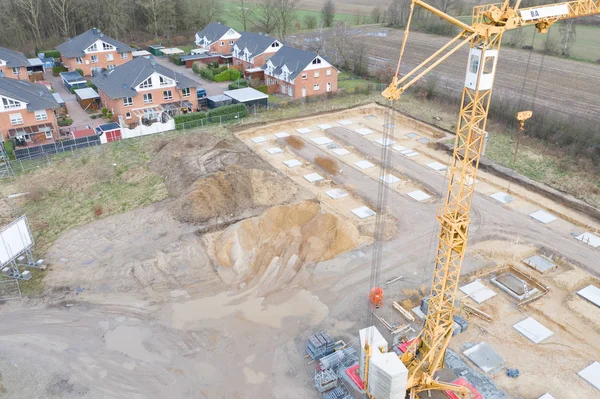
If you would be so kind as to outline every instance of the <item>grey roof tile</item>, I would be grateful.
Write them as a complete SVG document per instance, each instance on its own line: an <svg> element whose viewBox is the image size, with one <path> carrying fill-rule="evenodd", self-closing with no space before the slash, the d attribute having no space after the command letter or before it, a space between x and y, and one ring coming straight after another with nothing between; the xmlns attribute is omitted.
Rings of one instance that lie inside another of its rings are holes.
<svg viewBox="0 0 600 399"><path fill-rule="evenodd" d="M275 67L275 73L280 74L284 64L291 71L290 80L295 79L318 55L311 52L287 46L283 46L280 50L271 57L270 60ZM266 69L267 64L265 64L262 69Z"/></svg>
<svg viewBox="0 0 600 399"><path fill-rule="evenodd" d="M218 23L209 23L205 28L197 32L198 38L202 38L206 37L209 41L207 44L213 43L218 40L228 32L231 28L228 26Z"/></svg>
<svg viewBox="0 0 600 399"><path fill-rule="evenodd" d="M51 109L55 109L59 107L59 105L50 91L46 86L39 84L33 83L27 80L19 80L7 78L0 78L0 95L19 101L27 103L27 111L33 111Z"/></svg>
<svg viewBox="0 0 600 399"><path fill-rule="evenodd" d="M131 47L117 40L103 34L97 29L93 28L57 46L56 48L61 54L68 58L79 57L85 55L84 50L98 40L101 40L114 46L118 52L132 52L133 50Z"/></svg>
<svg viewBox="0 0 600 399"><path fill-rule="evenodd" d="M251 32L242 32L240 38L235 42L236 46L242 51L246 47L253 57L262 53L267 49L277 40L276 38Z"/></svg>
<svg viewBox="0 0 600 399"><path fill-rule="evenodd" d="M29 66L30 64L28 60L24 55L25 54L6 48L0 47L0 59L6 62L7 67L14 67Z"/></svg>

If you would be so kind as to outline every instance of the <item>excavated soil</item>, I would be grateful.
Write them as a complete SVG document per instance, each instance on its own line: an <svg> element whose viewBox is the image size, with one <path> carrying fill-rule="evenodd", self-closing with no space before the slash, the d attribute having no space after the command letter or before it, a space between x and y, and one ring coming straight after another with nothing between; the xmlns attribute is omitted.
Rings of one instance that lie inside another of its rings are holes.
<svg viewBox="0 0 600 399"><path fill-rule="evenodd" d="M332 258L343 252L353 249L359 243L359 233L355 226L330 214L322 213L318 202L304 201L291 205L284 205L271 208L258 217L251 218L230 226L222 232L219 238L215 240L215 256L221 278L227 283L242 283L249 287L256 286L261 296L280 289L292 282L300 273L307 272L315 263Z"/></svg>

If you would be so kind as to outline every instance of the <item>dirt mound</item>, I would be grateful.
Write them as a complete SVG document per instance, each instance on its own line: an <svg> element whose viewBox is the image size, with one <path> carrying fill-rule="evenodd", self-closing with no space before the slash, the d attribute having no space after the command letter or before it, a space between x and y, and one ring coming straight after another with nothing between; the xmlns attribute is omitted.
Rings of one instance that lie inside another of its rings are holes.
<svg viewBox="0 0 600 399"><path fill-rule="evenodd" d="M304 201L297 204L273 207L258 217L248 219L228 227L216 241L215 256L220 269L220 275L227 283L238 283L245 282L247 286L258 286L261 295L281 289L294 279L299 273L307 271L317 262L333 258L343 252L353 249L359 242L359 232L351 223L345 222L330 214L321 213L320 204L309 201Z"/></svg>
<svg viewBox="0 0 600 399"><path fill-rule="evenodd" d="M198 180L187 194L176 200L172 209L176 218L183 222L202 224L216 218L222 218L228 220L233 218L254 216L265 208L291 201L298 192L298 188L290 181L283 178L274 171L257 169L245 169L238 166L229 166L224 171L218 172L211 176Z"/></svg>

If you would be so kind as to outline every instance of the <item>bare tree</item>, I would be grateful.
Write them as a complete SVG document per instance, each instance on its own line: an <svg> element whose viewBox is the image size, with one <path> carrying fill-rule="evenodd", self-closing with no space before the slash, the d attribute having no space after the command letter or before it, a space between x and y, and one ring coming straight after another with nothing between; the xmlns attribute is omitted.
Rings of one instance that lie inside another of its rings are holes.
<svg viewBox="0 0 600 399"><path fill-rule="evenodd" d="M382 22L382 12L380 7L378 6L376 6L372 9L371 14L371 19L373 23L377 23L377 24Z"/></svg>
<svg viewBox="0 0 600 399"><path fill-rule="evenodd" d="M335 56L335 63L345 69L349 69L352 55L351 51L352 43L350 31L350 26L348 21L338 21L334 28L330 30L329 35L327 38L327 46L331 47Z"/></svg>
<svg viewBox="0 0 600 399"><path fill-rule="evenodd" d="M387 17L387 21L390 25L397 26L401 26L405 25L407 20L410 9L410 1L406 0L393 0L388 9Z"/></svg>
<svg viewBox="0 0 600 399"><path fill-rule="evenodd" d="M149 31L155 34L155 37L158 37L159 33L163 31L163 27L162 23L170 13L169 12L169 8L171 4L170 0L138 0L141 9L148 19L148 27Z"/></svg>
<svg viewBox="0 0 600 399"><path fill-rule="evenodd" d="M561 35L561 55L566 56L570 56L572 46L575 42L576 38L576 29L575 20L570 19L566 21L559 25L559 31Z"/></svg>
<svg viewBox="0 0 600 399"><path fill-rule="evenodd" d="M41 24L42 4L40 0L14 0L14 3L20 12L23 20L29 28L34 36L35 43L41 43L42 38L41 31Z"/></svg>
<svg viewBox="0 0 600 399"><path fill-rule="evenodd" d="M68 37L71 33L71 20L75 4L75 0L47 0L53 13L57 17L59 24L60 32L63 37ZM111 13L115 11L110 7Z"/></svg>
<svg viewBox="0 0 600 399"><path fill-rule="evenodd" d="M335 16L335 5L333 1L334 0L327 0L327 1L324 5L321 11L323 25L326 27L331 27L333 24Z"/></svg>
<svg viewBox="0 0 600 399"><path fill-rule="evenodd" d="M445 13L447 13L453 8L457 5L458 1L456 0L436 0L436 4L438 9L439 9Z"/></svg>
<svg viewBox="0 0 600 399"><path fill-rule="evenodd" d="M250 3L246 0L237 0L236 5L237 3L237 8L234 9L231 14L233 18L237 21L243 26L243 30L246 31L249 25L251 24L255 17L254 4Z"/></svg>
<svg viewBox="0 0 600 399"><path fill-rule="evenodd" d="M256 29L267 34L271 34L272 32L276 30L277 21L275 13L276 13L275 6L274 7L275 0L261 0L257 5L255 21L254 25Z"/></svg>
<svg viewBox="0 0 600 399"><path fill-rule="evenodd" d="M304 24L307 29L315 29L317 26L317 17L314 15L305 15L304 20Z"/></svg>
<svg viewBox="0 0 600 399"><path fill-rule="evenodd" d="M274 0L275 16L276 25L279 37L280 40L285 42L289 31L293 26L295 20L296 14L296 4L295 0Z"/></svg>
<svg viewBox="0 0 600 399"><path fill-rule="evenodd" d="M100 9L111 10L111 13L102 13L103 17L101 21L97 24L106 34L119 40L121 38L125 35L131 25L131 16L134 15L135 9L133 3L121 0L99 0L100 5Z"/></svg>

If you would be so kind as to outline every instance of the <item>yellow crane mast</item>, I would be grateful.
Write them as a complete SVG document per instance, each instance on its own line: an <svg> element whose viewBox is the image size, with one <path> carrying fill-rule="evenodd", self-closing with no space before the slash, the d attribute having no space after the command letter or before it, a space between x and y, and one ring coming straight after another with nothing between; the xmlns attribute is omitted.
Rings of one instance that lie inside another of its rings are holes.
<svg viewBox="0 0 600 399"><path fill-rule="evenodd" d="M458 120L452 163L450 167L447 196L437 215L440 225L439 240L436 254L427 315L424 326L418 337L401 358L409 370L408 393L411 398L418 398L418 393L427 390L451 390L465 396L467 389L452 384L436 381L434 374L443 367L445 354L452 334L454 303L459 280L461 266L465 255L470 223L470 213L478 167L484 144L486 124L502 36L505 31L531 25L544 34L553 23L566 19L600 14L600 0L582 0L520 9L520 0L513 5L507 0L503 3L478 6L473 9L472 24L466 24L420 0L412 0L411 11L402 46L396 75L387 89L382 94L386 99L395 100L409 87L459 49L469 43L470 50L460 112ZM439 50L406 75L399 77L399 67L404 51L415 4L458 26L462 31ZM524 120L531 115L519 115Z"/></svg>

